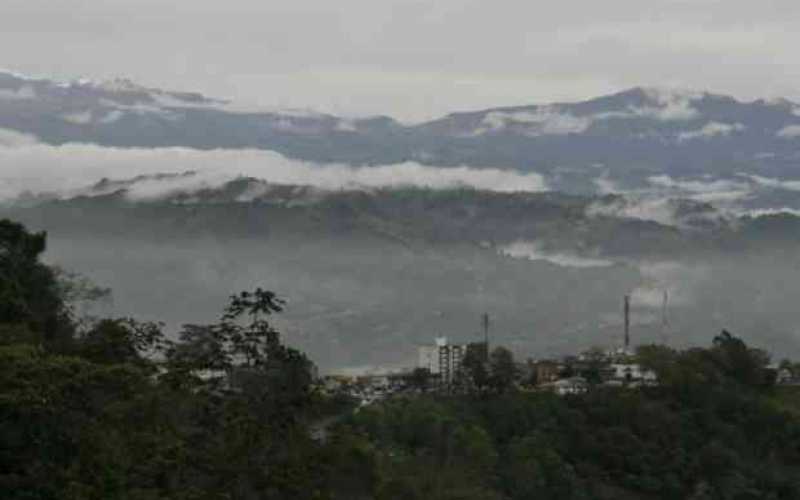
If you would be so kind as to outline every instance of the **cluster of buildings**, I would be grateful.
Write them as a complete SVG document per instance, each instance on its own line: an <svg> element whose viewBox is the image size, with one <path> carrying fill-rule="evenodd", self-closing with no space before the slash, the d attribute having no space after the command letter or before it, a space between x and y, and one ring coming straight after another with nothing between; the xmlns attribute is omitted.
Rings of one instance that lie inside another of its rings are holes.
<svg viewBox="0 0 800 500"><path fill-rule="evenodd" d="M631 349L630 326L630 296L624 296L624 347L607 351L597 349L556 359L528 360L514 365L514 386L521 391L548 391L559 395L580 394L597 387L635 388L656 386L659 382L655 372L642 366ZM486 371L491 377L491 364L489 360L489 318L485 313L482 317L484 333L484 342L469 344L450 343L446 337L436 337L432 344L418 346L417 368L388 374L354 377L330 376L320 379L321 388L330 393L344 393L360 399L364 405L397 393L412 393L422 391L453 392L468 390L471 385L464 361L470 348L479 347ZM775 373L775 382L780 385L800 385L800 364L785 363L768 367ZM666 314L667 296L665 291L664 300L664 327L667 327ZM426 381L420 385L420 376Z"/></svg>
<svg viewBox="0 0 800 500"><path fill-rule="evenodd" d="M398 372L390 373L355 375L327 375L316 379L317 389L328 395L344 395L358 400L362 406L376 402L403 391L408 387L408 372Z"/></svg>
<svg viewBox="0 0 800 500"><path fill-rule="evenodd" d="M585 392L592 386L638 387L655 385L657 381L656 374L651 370L647 370L637 363L631 350L627 347L619 350L603 352L596 351L555 359L529 360L524 363L516 363L517 387L523 390L547 390L560 394L573 394ZM462 363L469 345L449 343L446 337L438 337L432 345L419 346L417 368L425 369L430 373L435 387L451 387L462 375Z"/></svg>
<svg viewBox="0 0 800 500"><path fill-rule="evenodd" d="M654 386L658 384L656 373L643 367L636 362L635 356L625 350L585 353L576 356L569 356L556 360L548 359L535 361L529 360L522 369L524 375L522 387L529 390L540 390L551 391L560 395L584 393L594 386L639 388L645 386Z"/></svg>
<svg viewBox="0 0 800 500"><path fill-rule="evenodd" d="M775 371L776 377L775 381L777 385L783 385L800 386L800 365L795 364L783 363L785 364L775 365L771 367Z"/></svg>
<svg viewBox="0 0 800 500"><path fill-rule="evenodd" d="M615 351L583 353L577 356L568 356L558 359L529 360L515 365L515 384L518 389L533 391L551 391L560 395L583 393L595 386L636 387L657 385L656 374L638 364L630 349L630 297L626 295L624 299L624 347ZM463 363L471 344L449 343L447 337L436 337L432 344L419 346L416 372L424 371L430 389L441 391L452 391L456 386L464 388L465 374ZM327 392L342 391L368 402L399 392L418 389L412 370L390 375L355 377L345 380L340 377L326 377L321 380L321 387ZM491 372L489 360L489 314L482 314L484 342L471 345L481 347L487 372ZM666 325L666 293L665 295L665 321Z"/></svg>
<svg viewBox="0 0 800 500"><path fill-rule="evenodd" d="M637 363L634 355L624 348L614 351L602 352L596 351L555 359L528 360L521 363L515 363L515 385L518 390L544 392L548 391L559 395L578 394L586 392L591 388L600 386L633 388L656 385L658 381L655 373ZM360 400L363 406L396 394L417 392L421 390L440 391L451 391L459 385L465 375L462 364L469 348L467 344L451 344L446 337L437 337L432 344L418 347L417 369L388 373L354 376L332 375L318 379L319 388L327 394L345 394ZM427 377L427 388L421 389L414 379L415 373L420 371Z"/></svg>

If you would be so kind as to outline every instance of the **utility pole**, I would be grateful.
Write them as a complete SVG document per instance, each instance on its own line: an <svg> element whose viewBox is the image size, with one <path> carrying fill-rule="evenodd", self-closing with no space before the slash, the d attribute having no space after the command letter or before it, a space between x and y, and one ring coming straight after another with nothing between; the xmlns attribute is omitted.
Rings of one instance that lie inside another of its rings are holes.
<svg viewBox="0 0 800 500"><path fill-rule="evenodd" d="M667 314L669 295L667 290L665 289L663 293L662 316L662 328L661 335L663 344L667 345L668 341L667 337L669 327Z"/></svg>
<svg viewBox="0 0 800 500"><path fill-rule="evenodd" d="M630 295L625 295L624 298L624 346L626 354L629 352L630 344Z"/></svg>

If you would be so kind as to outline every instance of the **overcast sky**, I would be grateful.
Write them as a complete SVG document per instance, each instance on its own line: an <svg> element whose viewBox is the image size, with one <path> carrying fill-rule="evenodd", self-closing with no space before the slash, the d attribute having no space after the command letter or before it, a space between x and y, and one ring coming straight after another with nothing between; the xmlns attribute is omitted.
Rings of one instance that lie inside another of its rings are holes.
<svg viewBox="0 0 800 500"><path fill-rule="evenodd" d="M457 110L588 97L636 85L661 85L707 89L747 98L785 96L800 100L800 1L790 0L343 0L0 0L0 67L41 76L107 78L126 76L146 85L188 90L265 105L307 108L350 115L386 113L407 120L418 120Z"/></svg>

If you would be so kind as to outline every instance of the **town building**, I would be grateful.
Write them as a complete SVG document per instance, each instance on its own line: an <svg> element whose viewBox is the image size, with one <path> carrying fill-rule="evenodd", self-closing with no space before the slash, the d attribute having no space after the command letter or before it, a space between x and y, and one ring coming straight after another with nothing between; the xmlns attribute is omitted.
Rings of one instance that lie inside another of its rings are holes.
<svg viewBox="0 0 800 500"><path fill-rule="evenodd" d="M547 360L542 360L535 363L535 374L537 383L542 384L552 382L557 380L560 378L560 374L564 367L562 364L555 361Z"/></svg>
<svg viewBox="0 0 800 500"><path fill-rule="evenodd" d="M436 337L434 345L425 345L419 347L418 356L418 367L426 369L438 380L440 384L449 385L453 383L460 372L462 362L467 350L467 345L455 344L450 344L446 337Z"/></svg>
<svg viewBox="0 0 800 500"><path fill-rule="evenodd" d="M610 380L619 383L626 385L655 385L657 382L657 374L651 370L643 368L641 365L634 363L614 363L609 366L609 371L611 376Z"/></svg>
<svg viewBox="0 0 800 500"><path fill-rule="evenodd" d="M585 378L577 376L546 383L541 385L541 389L551 391L556 394L561 396L575 394L581 394L588 391L589 385Z"/></svg>

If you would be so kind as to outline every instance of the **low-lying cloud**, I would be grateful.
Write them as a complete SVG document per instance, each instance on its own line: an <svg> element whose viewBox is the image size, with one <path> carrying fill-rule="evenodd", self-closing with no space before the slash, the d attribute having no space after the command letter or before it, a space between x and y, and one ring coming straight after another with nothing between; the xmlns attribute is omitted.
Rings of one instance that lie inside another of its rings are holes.
<svg viewBox="0 0 800 500"><path fill-rule="evenodd" d="M185 148L125 149L82 144L70 144L55 146L36 143L32 137L0 129L0 200L12 200L24 193L48 193L66 196L78 194L88 186L104 178L129 179L139 175L193 171L195 175L174 177L165 182L141 182L131 188L129 195L135 198L149 198L219 186L240 177L252 177L279 184L299 184L334 190L356 188L396 187L411 186L434 188L466 187L504 192L525 191L533 192L547 190L547 185L541 174L523 173L493 168L475 168L463 167L439 168L410 162L386 166L356 167L341 164L321 165L288 159L275 152L259 150L220 150L204 151Z"/></svg>
<svg viewBox="0 0 800 500"><path fill-rule="evenodd" d="M693 193L713 193L737 191L746 191L750 188L744 183L731 180L722 179L708 180L685 180L675 179L666 175L650 176L647 181L652 185L661 188L673 189Z"/></svg>
<svg viewBox="0 0 800 500"><path fill-rule="evenodd" d="M590 217L606 216L652 221L665 225L679 226L681 222L677 216L675 203L672 199L660 197L649 197L641 195L630 195L623 196L610 201L599 201L587 206L586 215Z"/></svg>
<svg viewBox="0 0 800 500"><path fill-rule="evenodd" d="M27 85L21 87L17 89L0 89L0 100L29 100L34 99L37 97L35 92L33 88Z"/></svg>
<svg viewBox="0 0 800 500"><path fill-rule="evenodd" d="M641 307L654 309L662 307L666 298L669 305L680 306L686 305L692 301L697 285L707 277L707 269L700 266L692 266L677 262L660 261L658 262L643 262L638 265L639 271L642 278L642 283L632 293L631 297L633 305Z"/></svg>
<svg viewBox="0 0 800 500"><path fill-rule="evenodd" d="M478 135L507 130L528 136L580 134L586 132L594 123L616 119L645 118L663 122L688 121L697 117L699 113L692 103L702 95L698 93L675 91L660 89L644 89L645 94L649 102L642 107L630 106L623 110L584 114L574 114L557 105L542 106L528 110L512 111L491 111L484 116L479 126L471 135ZM678 137L680 141L695 138L708 138L720 135L728 135L734 131L743 130L744 126L740 124L728 124L711 122L701 129L683 133Z"/></svg>
<svg viewBox="0 0 800 500"><path fill-rule="evenodd" d="M500 248L500 253L509 257L526 259L531 260L543 260L562 267L584 268L607 267L614 265L614 261L598 258L586 257L568 253L562 252L555 253L546 251L536 241L518 241Z"/></svg>
<svg viewBox="0 0 800 500"><path fill-rule="evenodd" d="M777 132L777 136L781 138L787 139L800 138L800 125L789 125L784 127Z"/></svg>
<svg viewBox="0 0 800 500"><path fill-rule="evenodd" d="M717 122L709 122L700 129L679 133L678 138L679 142L700 139L709 139L717 137L728 137L733 133L743 131L746 127L740 123L733 123L733 124Z"/></svg>
<svg viewBox="0 0 800 500"><path fill-rule="evenodd" d="M800 209L797 209L789 207L782 207L778 208L763 208L744 210L739 211L739 216L748 216L754 218L765 216L786 215L792 215L800 218Z"/></svg>
<svg viewBox="0 0 800 500"><path fill-rule="evenodd" d="M18 132L10 129L0 128L0 148L14 148L26 146L31 146L37 144L38 140L34 136Z"/></svg>
<svg viewBox="0 0 800 500"><path fill-rule="evenodd" d="M791 191L800 191L800 180L788 180L773 178L771 178L755 175L742 174L742 176L749 179L759 186L774 189L781 189Z"/></svg>
<svg viewBox="0 0 800 500"><path fill-rule="evenodd" d="M685 198L699 202L710 203L721 209L727 209L733 204L749 197L753 194L753 187L751 183L728 179L675 179L666 175L648 177L649 184L656 189L655 195L668 195Z"/></svg>
<svg viewBox="0 0 800 500"><path fill-rule="evenodd" d="M699 222L714 222L724 219L730 221L743 216L757 217L780 214L800 215L800 206L795 207L783 197L773 198L774 191L800 192L800 180L768 177L738 172L734 177L714 178L709 176L685 178L676 178L666 175L651 176L647 180L647 187L626 190L605 175L593 179L598 194L615 194L620 195L599 200L589 205L586 211L586 216L609 216L654 221L662 224L683 227Z"/></svg>
<svg viewBox="0 0 800 500"><path fill-rule="evenodd" d="M481 127L475 131L475 136L492 131L498 131L510 127L524 135L532 136L547 135L565 135L585 132L592 123L592 119L588 117L583 117L561 112L553 107L542 107L532 111L507 112L495 111L487 113L481 123Z"/></svg>

